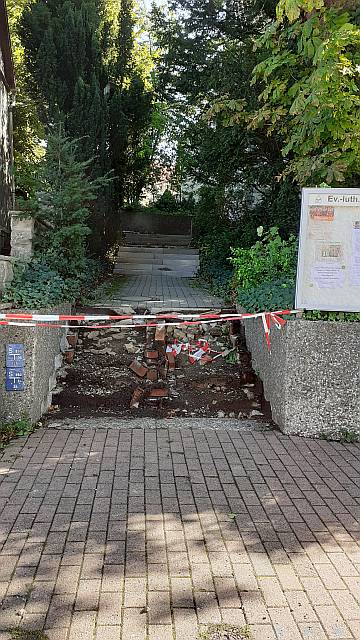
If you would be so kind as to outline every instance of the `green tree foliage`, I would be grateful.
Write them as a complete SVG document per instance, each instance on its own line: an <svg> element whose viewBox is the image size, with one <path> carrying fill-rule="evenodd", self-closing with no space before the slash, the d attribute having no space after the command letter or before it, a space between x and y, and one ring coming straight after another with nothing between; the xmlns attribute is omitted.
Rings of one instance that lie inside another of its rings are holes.
<svg viewBox="0 0 360 640"><path fill-rule="evenodd" d="M95 200L100 189L106 185L108 178L89 178L89 170L92 160L78 161L78 143L63 135L60 126L57 132L50 135L45 156L38 166L37 184L39 190L29 203L29 210L37 225L37 232L33 259L29 264L18 267L13 281L5 294L5 299L12 302L15 306L38 307L51 305L65 300L70 301L77 298L84 284L90 281L93 264L87 257L87 240L91 231L89 227L91 201Z"/></svg>
<svg viewBox="0 0 360 640"><path fill-rule="evenodd" d="M29 194L33 191L37 163L43 154L40 141L44 136L43 127L38 116L37 105L29 90L30 77L24 62L24 49L19 38L18 29L23 10L30 4L32 0L7 0L7 7L11 37L13 58L14 62L16 79L16 98L13 113L14 135L15 175L17 189Z"/></svg>
<svg viewBox="0 0 360 640"><path fill-rule="evenodd" d="M324 182L334 186L346 181L347 185L358 184L360 169L360 107L359 84L360 54L360 3L356 0L349 0L345 2L318 0L281 0L278 5L277 18L258 41L258 45L264 49L267 57L255 67L253 82L258 82L261 89L259 98L262 105L251 118L251 127L266 127L270 134L279 131L284 141L281 153L289 160L284 174L290 174L302 185L312 185Z"/></svg>
<svg viewBox="0 0 360 640"><path fill-rule="evenodd" d="M290 179L281 182L277 179L286 167L281 151L283 140L276 130L269 138L267 128L250 129L244 115L245 108L259 109L258 88L251 85L253 69L262 60L262 52L254 49L254 40L260 37L269 22L275 18L276 0L235 2L195 0L170 0L168 13L158 9L153 12L157 46L160 52L158 89L161 97L169 102L171 138L176 140L177 162L179 169L179 183L188 181L202 186L194 217L194 228L201 251L202 272L223 287L224 281L228 280L232 270L228 260L231 246L251 246L256 240L256 229L261 223L268 228L276 224L284 236L297 232L300 206L298 189Z"/></svg>
<svg viewBox="0 0 360 640"><path fill-rule="evenodd" d="M106 221L114 223L112 212L116 212L128 201L137 201L148 179L151 156L148 150L148 136L151 129L153 110L153 93L150 80L151 58L146 43L139 41L139 18L134 6L134 0L124 0L120 3L109 0L34 0L24 10L21 22L21 38L26 53L27 65L31 78L32 95L37 101L42 119L47 126L61 121L68 136L78 138L79 158L95 157L91 171L93 176L101 176L112 170L115 179L100 193L93 211L91 226L96 230L99 237L106 233Z"/></svg>
<svg viewBox="0 0 360 640"><path fill-rule="evenodd" d="M269 140L266 130L249 131L241 110L237 122L226 123L220 108L216 111L217 101L225 102L237 112L240 104L251 105L254 110L258 107L258 93L250 84L254 67L259 61L260 53L252 51L254 38L259 36L271 17L275 15L275 2L260 3L254 2L235 3L186 0L172 0L168 15L155 10L154 19L158 45L161 51L159 91L171 104L173 123L172 133L178 138L178 147L186 175L213 192L213 201L221 228L227 223L245 224L245 219L255 216L254 229L262 222L268 226L277 223L289 232L297 229L298 201L289 181L285 189L276 179L285 167L281 152L281 139L275 131ZM278 199L284 200L289 195L289 205L282 214L283 220L278 220L279 209L275 206Z"/></svg>

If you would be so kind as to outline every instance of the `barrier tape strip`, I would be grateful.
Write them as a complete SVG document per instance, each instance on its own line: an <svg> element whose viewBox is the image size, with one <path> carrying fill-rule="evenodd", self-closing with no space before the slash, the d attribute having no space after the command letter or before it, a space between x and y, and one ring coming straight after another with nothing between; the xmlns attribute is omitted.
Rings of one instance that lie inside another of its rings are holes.
<svg viewBox="0 0 360 640"><path fill-rule="evenodd" d="M105 321L140 320L195 320L201 323L203 321L227 321L261 317L264 314L270 313L279 316L297 313L297 311L291 310L280 310L273 312L248 313L236 314L213 313L199 314L182 314L178 313L168 314L160 314L152 315L148 314L140 315L135 314L129 315L68 315L46 314L27 314L5 313L0 313L0 320L8 321L19 320L24 321L49 322L66 322L77 321L82 322Z"/></svg>
<svg viewBox="0 0 360 640"><path fill-rule="evenodd" d="M287 322L282 316L287 316L298 313L296 310L280 310L275 312L264 312L251 314L247 313L239 314L171 314L149 315L128 315L118 316L64 315L18 314L0 314L0 326L6 326L54 328L69 328L68 322L91 322L110 321L110 324L81 324L76 326L77 329L89 329L95 330L119 328L140 328L144 327L155 328L161 326L190 326L242 320L258 318L262 319L267 346L271 354L270 332L272 323L280 330ZM134 322L118 325L120 321L124 322L130 320ZM145 322L156 319L161 322ZM167 323L166 320L173 320ZM64 322L67 324L58 324Z"/></svg>

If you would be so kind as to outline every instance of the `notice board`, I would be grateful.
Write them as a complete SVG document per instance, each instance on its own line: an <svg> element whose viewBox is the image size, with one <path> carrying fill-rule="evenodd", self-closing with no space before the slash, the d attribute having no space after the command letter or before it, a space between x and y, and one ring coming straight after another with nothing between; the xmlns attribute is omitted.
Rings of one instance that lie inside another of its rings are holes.
<svg viewBox="0 0 360 640"><path fill-rule="evenodd" d="M335 311L360 311L360 189L304 188L302 194L302 206L296 295L296 309Z"/></svg>

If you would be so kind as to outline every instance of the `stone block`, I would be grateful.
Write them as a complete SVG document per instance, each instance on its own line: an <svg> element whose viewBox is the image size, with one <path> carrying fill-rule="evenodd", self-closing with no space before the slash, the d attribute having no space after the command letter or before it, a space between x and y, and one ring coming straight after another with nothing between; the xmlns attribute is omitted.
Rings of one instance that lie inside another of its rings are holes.
<svg viewBox="0 0 360 640"><path fill-rule="evenodd" d="M31 218L22 218L21 212L11 212L11 256L25 261L30 259L33 253L34 224L34 220Z"/></svg>
<svg viewBox="0 0 360 640"><path fill-rule="evenodd" d="M55 372L59 354L61 341L66 330L48 327L3 326L0 335L0 420L6 421L17 420L26 414L32 422L36 422L52 403L52 396L51 391L56 382ZM6 369L5 364L6 344L19 343L24 344L25 356L25 390L10 392L5 390ZM52 313L69 314L71 305L63 305L59 308L42 310L36 310L37 313Z"/></svg>
<svg viewBox="0 0 360 640"><path fill-rule="evenodd" d="M271 355L267 348L261 319L247 319L244 323L247 346L251 353L254 370L263 381L265 397L270 402L274 421L284 433L311 436L336 433L341 429L360 432L360 396L359 392L360 380L360 323L312 321L297 318L289 320L281 332L273 328L271 332Z"/></svg>
<svg viewBox="0 0 360 640"><path fill-rule="evenodd" d="M0 293L4 291L7 285L12 281L13 275L13 259L8 256L0 256Z"/></svg>

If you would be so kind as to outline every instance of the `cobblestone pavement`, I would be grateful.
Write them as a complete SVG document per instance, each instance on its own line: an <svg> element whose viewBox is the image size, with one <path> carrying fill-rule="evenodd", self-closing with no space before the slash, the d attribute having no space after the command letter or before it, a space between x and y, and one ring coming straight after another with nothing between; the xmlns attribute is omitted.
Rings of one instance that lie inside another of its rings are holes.
<svg viewBox="0 0 360 640"><path fill-rule="evenodd" d="M50 640L195 640L208 623L250 624L253 640L334 640L360 637L360 550L359 546L360 484L360 447L283 436L274 432L192 428L146 429L126 428L93 429L43 429L10 445L0 459L0 597L3 601L0 616L0 640L8 639L9 628L45 629Z"/></svg>
<svg viewBox="0 0 360 640"><path fill-rule="evenodd" d="M129 305L133 307L146 307L150 309L156 310L165 308L169 310L222 308L224 302L219 298L213 296L208 292L194 285L193 281L185 278L180 278L168 276L150 276L141 275L137 276L126 276L124 283L120 286L118 291L111 300L102 301L102 305L114 308L123 305Z"/></svg>

